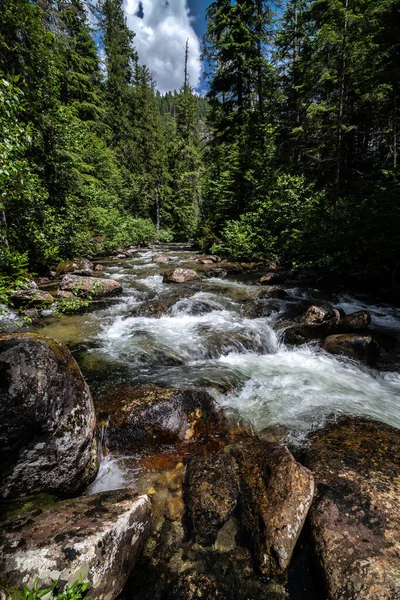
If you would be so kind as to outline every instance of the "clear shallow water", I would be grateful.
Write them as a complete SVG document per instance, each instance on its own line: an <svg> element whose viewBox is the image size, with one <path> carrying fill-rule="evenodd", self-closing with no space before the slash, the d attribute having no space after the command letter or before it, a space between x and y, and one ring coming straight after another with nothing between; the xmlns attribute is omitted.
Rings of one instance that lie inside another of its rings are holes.
<svg viewBox="0 0 400 600"><path fill-rule="evenodd" d="M107 266L106 277L118 278L124 290L122 296L105 309L83 315L74 315L55 320L43 328L42 332L67 343L73 348L79 347L77 358L92 386L106 387L118 383L151 383L167 386L208 388L219 405L227 409L234 409L257 430L273 425L283 425L300 434L322 423L331 413L364 415L384 421L400 428L400 374L396 372L380 372L350 360L332 357L313 345L290 349L281 344L272 328L277 313L299 299L309 296L309 292L300 288L290 289L288 301L262 300L273 307L272 316L251 318L251 312L262 289L256 283L259 276L232 276L227 279L210 278L187 286L163 284L163 273L172 267L199 268L191 252L170 253L171 262L159 264L151 263L153 255L160 255L159 251L144 251L130 259ZM343 294L334 298L332 304L348 313L363 309L372 313L372 325L388 332L400 333L400 310L389 306L375 306ZM184 288L192 294L189 298L176 298L163 317L135 316L135 310L158 298L167 299Z"/></svg>

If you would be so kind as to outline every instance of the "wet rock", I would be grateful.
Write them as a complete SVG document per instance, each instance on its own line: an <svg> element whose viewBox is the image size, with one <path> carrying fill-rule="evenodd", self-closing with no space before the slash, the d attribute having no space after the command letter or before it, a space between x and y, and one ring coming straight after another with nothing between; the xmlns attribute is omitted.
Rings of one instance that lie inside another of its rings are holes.
<svg viewBox="0 0 400 600"><path fill-rule="evenodd" d="M286 328L284 332L284 340L288 343L294 344L307 342L311 339L324 337L336 331L340 320L340 312L327 303L312 304L301 317L297 323Z"/></svg>
<svg viewBox="0 0 400 600"><path fill-rule="evenodd" d="M299 536L313 498L314 484L312 473L296 461L286 447L276 448L255 439L241 444L237 444L231 447L231 452L237 462L240 481L240 503L242 511L242 523L252 543L253 552L257 563L263 574L269 576L283 572L287 569L297 540Z"/></svg>
<svg viewBox="0 0 400 600"><path fill-rule="evenodd" d="M154 256L152 259L152 263L167 263L169 260L170 259L166 256Z"/></svg>
<svg viewBox="0 0 400 600"><path fill-rule="evenodd" d="M212 264L220 262L220 258L218 256L214 255L208 255L206 256L201 256L196 258L196 261L201 263L202 264Z"/></svg>
<svg viewBox="0 0 400 600"><path fill-rule="evenodd" d="M221 425L220 419L211 396L205 392L195 390L175 389L166 389L153 386L120 386L112 389L100 399L100 418L107 419L109 423L105 433L107 447L111 450L121 451L131 447L147 445L156 445L188 441L192 441L197 438L206 438L216 433Z"/></svg>
<svg viewBox="0 0 400 600"><path fill-rule="evenodd" d="M371 314L367 311L358 311L341 317L339 324L338 330L342 333L349 333L363 330L367 328L371 322Z"/></svg>
<svg viewBox="0 0 400 600"><path fill-rule="evenodd" d="M70 291L65 291L58 289L57 294L57 298L62 299L71 299L75 297L73 293Z"/></svg>
<svg viewBox="0 0 400 600"><path fill-rule="evenodd" d="M62 291L71 291L75 296L92 297L105 297L114 295L120 293L122 290L120 283L115 280L91 277L85 277L69 274L62 279L59 290Z"/></svg>
<svg viewBox="0 0 400 600"><path fill-rule="evenodd" d="M283 274L275 272L270 272L261 277L259 281L261 285L266 285L270 286L273 285L282 284L284 280Z"/></svg>
<svg viewBox="0 0 400 600"><path fill-rule="evenodd" d="M261 291L258 297L259 299L270 298L284 299L288 296L287 292L280 286L276 285L268 285Z"/></svg>
<svg viewBox="0 0 400 600"><path fill-rule="evenodd" d="M371 336L352 333L345 334L338 334L329 336L323 341L322 348L327 352L333 354L342 355L357 359L367 364L371 364L376 360L378 353L378 346Z"/></svg>
<svg viewBox="0 0 400 600"><path fill-rule="evenodd" d="M125 259L127 258L127 254L125 253L120 253L116 255L116 258L119 259Z"/></svg>
<svg viewBox="0 0 400 600"><path fill-rule="evenodd" d="M223 268L215 268L217 269L213 269L205 271L204 274L207 278L220 278L225 279L228 275L228 270Z"/></svg>
<svg viewBox="0 0 400 600"><path fill-rule="evenodd" d="M171 307L181 300L193 296L195 292L194 290L185 289L165 297L160 297L143 303L135 307L130 310L130 316L160 318L169 314Z"/></svg>
<svg viewBox="0 0 400 600"><path fill-rule="evenodd" d="M166 595L166 600L212 600L216 599L223 600L228 600L224 594L219 589L215 582L208 575L195 573L184 573L171 585Z"/></svg>
<svg viewBox="0 0 400 600"><path fill-rule="evenodd" d="M73 272L77 274L79 272L84 274L89 273L93 270L93 263L86 259L77 258L70 260L61 262L56 268L56 272L57 276L65 275L65 274Z"/></svg>
<svg viewBox="0 0 400 600"><path fill-rule="evenodd" d="M193 457L187 466L186 489L186 500L188 511L196 537L199 541L209 545L214 543L221 527L229 518L236 507L239 489L239 483L236 464L232 456L222 453L217 453L206 456Z"/></svg>
<svg viewBox="0 0 400 600"><path fill-rule="evenodd" d="M317 554L325 575L329 598L337 600L393 600L400 597L400 575L399 566L400 544L400 431L385 424L364 419L345 417L332 425L311 435L307 464L313 471L316 483L316 494L310 513L311 525Z"/></svg>
<svg viewBox="0 0 400 600"><path fill-rule="evenodd" d="M147 496L139 496L131 489L101 493L56 503L40 509L27 503L22 512L15 514L3 523L0 535L0 577L10 585L31 587L38 576L40 586L45 586L58 579L62 589L66 583L70 585L80 577L91 582L90 597L99 600L114 600L122 590L151 529L152 515L151 503Z"/></svg>
<svg viewBox="0 0 400 600"><path fill-rule="evenodd" d="M78 367L66 346L50 338L34 334L18 334L0 335L0 469L2 482L0 497L8 499L43 491L56 494L71 495L85 487L93 478L97 470L96 446L94 436L95 416L91 395Z"/></svg>
<svg viewBox="0 0 400 600"><path fill-rule="evenodd" d="M177 268L164 274L163 281L166 283L185 283L199 280L199 276L194 270L188 269Z"/></svg>
<svg viewBox="0 0 400 600"><path fill-rule="evenodd" d="M94 268L94 271L99 271L97 272L105 271L106 269L106 267L104 265L100 264L96 264Z"/></svg>
<svg viewBox="0 0 400 600"><path fill-rule="evenodd" d="M53 296L48 292L34 288L32 289L23 289L11 295L10 299L14 306L17 307L25 306L36 307L46 305L51 305L55 300Z"/></svg>

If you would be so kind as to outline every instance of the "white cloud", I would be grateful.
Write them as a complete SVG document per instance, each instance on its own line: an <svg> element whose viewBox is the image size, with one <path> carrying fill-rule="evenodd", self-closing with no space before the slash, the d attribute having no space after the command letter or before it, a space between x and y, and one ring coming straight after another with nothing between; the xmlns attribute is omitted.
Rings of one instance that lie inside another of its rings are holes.
<svg viewBox="0 0 400 600"><path fill-rule="evenodd" d="M184 57L186 40L189 39L189 52L188 71L190 79L190 84L194 89L199 85L201 72L200 51L200 42L192 26L191 19L187 5L187 0L125 0L125 11L128 25L136 34L134 42L141 64L145 64L154 75L157 82L157 88L162 92L178 89L182 86L184 77Z"/></svg>

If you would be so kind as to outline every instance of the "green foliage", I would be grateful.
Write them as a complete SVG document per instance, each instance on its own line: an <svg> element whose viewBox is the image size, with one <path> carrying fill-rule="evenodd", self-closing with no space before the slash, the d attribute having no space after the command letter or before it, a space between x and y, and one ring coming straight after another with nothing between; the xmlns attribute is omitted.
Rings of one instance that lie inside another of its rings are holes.
<svg viewBox="0 0 400 600"><path fill-rule="evenodd" d="M20 593L21 600L39 600L45 596L52 600L83 600L83 598L87 598L87 592L91 584L83 581L82 576L70 586L66 584L64 592L59 591L59 585L58 581L54 581L50 587L39 589L39 578L36 578L32 587L33 588L29 588L25 585L23 585L21 595ZM11 598L6 600L12 600Z"/></svg>

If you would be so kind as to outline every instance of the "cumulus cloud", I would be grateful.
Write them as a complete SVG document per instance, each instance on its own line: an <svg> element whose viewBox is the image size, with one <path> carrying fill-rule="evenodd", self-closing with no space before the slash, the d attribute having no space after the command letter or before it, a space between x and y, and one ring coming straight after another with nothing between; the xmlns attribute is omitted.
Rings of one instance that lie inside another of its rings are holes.
<svg viewBox="0 0 400 600"><path fill-rule="evenodd" d="M136 34L134 42L141 63L146 65L156 78L158 90L163 93L171 90L178 89L182 86L184 77L184 57L186 40L189 39L189 52L188 71L190 79L190 85L195 89L199 84L201 73L200 50L200 42L192 26L192 22L186 0L125 0L125 11L128 25Z"/></svg>

